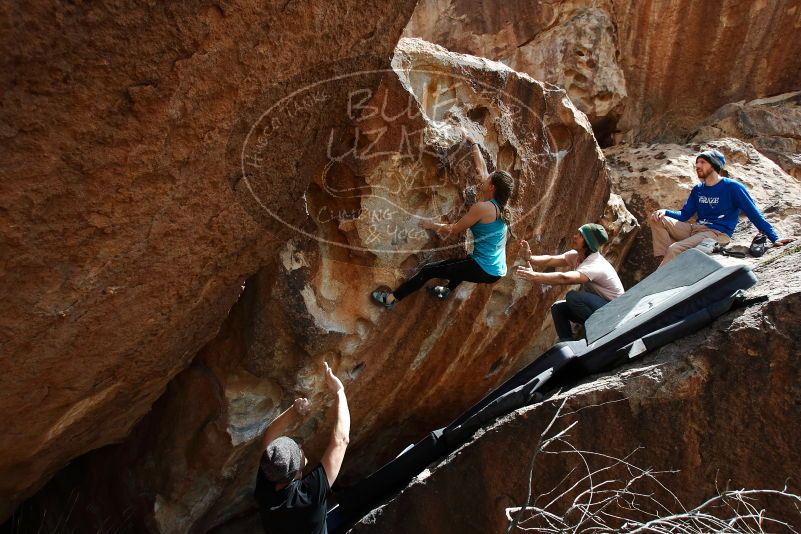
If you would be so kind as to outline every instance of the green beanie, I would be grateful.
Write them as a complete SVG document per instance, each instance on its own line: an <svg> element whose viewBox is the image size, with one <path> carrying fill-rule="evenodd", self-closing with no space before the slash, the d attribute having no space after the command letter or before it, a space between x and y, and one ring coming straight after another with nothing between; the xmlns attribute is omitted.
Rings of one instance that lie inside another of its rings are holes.
<svg viewBox="0 0 801 534"><path fill-rule="evenodd" d="M580 226L579 231L592 252L598 252L601 246L608 241L608 236L606 231L603 226L594 223L591 223Z"/></svg>

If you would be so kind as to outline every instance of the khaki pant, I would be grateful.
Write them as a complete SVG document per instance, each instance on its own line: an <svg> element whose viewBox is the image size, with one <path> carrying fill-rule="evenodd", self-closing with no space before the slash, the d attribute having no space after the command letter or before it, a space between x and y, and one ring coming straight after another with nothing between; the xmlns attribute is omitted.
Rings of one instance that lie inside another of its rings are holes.
<svg viewBox="0 0 801 534"><path fill-rule="evenodd" d="M665 256L659 267L666 264L682 252L696 246L706 238L711 238L722 244L730 243L730 238L724 233L703 225L694 224L678 221L666 216L655 221L649 220L652 234L654 257Z"/></svg>

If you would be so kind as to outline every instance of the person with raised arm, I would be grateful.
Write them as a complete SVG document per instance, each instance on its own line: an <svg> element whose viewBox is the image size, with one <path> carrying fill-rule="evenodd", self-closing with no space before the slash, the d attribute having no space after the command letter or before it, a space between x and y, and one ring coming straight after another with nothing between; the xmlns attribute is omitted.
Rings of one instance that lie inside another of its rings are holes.
<svg viewBox="0 0 801 534"><path fill-rule="evenodd" d="M254 495L258 504L263 527L268 534L326 534L327 495L339 473L349 441L350 415L343 385L325 362L324 379L328 388L335 396L336 421L327 447L319 464L304 476L302 472L308 461L301 447L292 439L284 435L292 427L299 423L309 411L309 401L304 398L297 398L292 405L269 424L261 440L261 458Z"/></svg>
<svg viewBox="0 0 801 534"><path fill-rule="evenodd" d="M621 281L614 268L600 253L600 247L609 240L606 231L600 224L584 224L571 239L571 249L561 255L532 255L529 243L521 240L521 254L526 261L528 266L518 266L515 274L519 278L542 284L553 285L568 285L583 284L584 291L569 290L564 300L558 301L552 305L551 310L559 342L573 340L572 323L584 324L589 317L608 302L622 295L624 291ZM562 272L537 272L534 267L565 267L569 270Z"/></svg>
<svg viewBox="0 0 801 534"><path fill-rule="evenodd" d="M473 253L462 257L424 264L415 275L394 290L377 289L371 293L373 300L388 309L392 309L397 303L421 288L430 279L442 279L447 281L446 285L431 287L432 294L439 299L444 299L463 282L491 284L505 276L507 271L505 249L509 227L508 219L503 213L513 193L514 183L511 174L500 170L489 173L479 146L469 135L466 140L471 144L472 159L479 177L478 200L456 223L448 224L422 220L419 227L434 231L439 238L446 239L469 230L473 234L474 248Z"/></svg>

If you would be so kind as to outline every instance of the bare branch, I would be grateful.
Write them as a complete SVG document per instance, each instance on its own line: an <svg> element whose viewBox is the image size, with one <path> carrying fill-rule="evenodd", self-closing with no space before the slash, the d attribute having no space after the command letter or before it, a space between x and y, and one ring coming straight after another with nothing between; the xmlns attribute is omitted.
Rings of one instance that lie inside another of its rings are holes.
<svg viewBox="0 0 801 534"><path fill-rule="evenodd" d="M505 508L505 515L508 522L507 534L515 530L544 533L589 532L621 532L627 534L698 534L708 532L764 534L767 529L779 529L798 534L798 530L791 524L771 516L770 510L763 506L765 497L784 500L801 516L801 496L791 492L786 483L781 490L765 489L720 489L715 481L716 494L689 510L677 496L659 477L666 474L676 474L675 470L659 471L649 468L642 468L633 463L633 457L643 448L639 446L622 458L602 453L578 449L569 442L569 431L579 424L575 421L550 436L558 419L581 411L564 412L566 398L559 406L535 446L528 472L527 494L522 506ZM536 496L532 505L534 471L540 454L574 456L577 463L552 489ZM625 476L612 476L621 470ZM557 450L552 447L558 444L563 446ZM545 499L547 504L538 505Z"/></svg>

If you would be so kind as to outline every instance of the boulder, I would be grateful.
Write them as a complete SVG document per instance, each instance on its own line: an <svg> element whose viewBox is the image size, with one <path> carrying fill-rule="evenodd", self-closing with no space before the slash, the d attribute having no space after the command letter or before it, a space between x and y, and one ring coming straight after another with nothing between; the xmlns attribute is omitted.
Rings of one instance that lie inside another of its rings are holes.
<svg viewBox="0 0 801 534"><path fill-rule="evenodd" d="M620 271L630 251L641 228L634 214L628 210L621 196L615 193L611 193L602 217L599 222L606 229L609 240L602 248L602 254L612 264L616 270Z"/></svg>
<svg viewBox="0 0 801 534"><path fill-rule="evenodd" d="M279 226L254 218L251 198L240 178L238 153L229 154L230 140L241 137L270 104L273 94L343 73L388 68L392 51L415 2L341 1L278 5L246 0L218 3L187 2L170 4L111 0L91 3L4 3L0 9L3 22L0 128L4 149L0 157L0 241L3 245L0 327L0 406L3 430L0 440L0 520L68 461L90 450L122 440L164 391L166 386L215 335L249 275L255 273L285 240ZM298 168L285 187L311 181L300 166L321 143L309 131L324 130L342 120L340 100L368 80L345 79L323 99L311 99L304 108L287 109L273 125L272 163L277 168ZM302 202L276 199L289 217L302 213Z"/></svg>
<svg viewBox="0 0 801 534"><path fill-rule="evenodd" d="M624 75L620 66L615 27L607 10L594 7L595 3L585 2L583 6L565 2L540 4L535 7L525 2L492 2L423 0L418 5L403 35L420 37L459 52L466 52L498 60L537 79L564 87L573 103L588 116L597 133L606 130L617 122L627 98Z"/></svg>
<svg viewBox="0 0 801 534"><path fill-rule="evenodd" d="M611 17L617 29L620 60L630 100L617 126L620 132L631 132L628 137L649 141L683 142L708 115L726 103L770 96L799 89L798 82L801 77L801 43L784 37L797 32L801 8L793 1L766 1L746 2L727 0L713 3L683 0L679 1L629 4L615 2Z"/></svg>
<svg viewBox="0 0 801 534"><path fill-rule="evenodd" d="M534 286L511 275L519 247L511 239L506 252L510 275L493 285L463 284L442 303L419 291L388 311L370 302L369 292L382 284L394 287L414 273L421 263L465 254L470 247L464 235L444 241L416 227L421 217L454 222L475 199L476 174L464 136L466 130L478 139L490 169L509 170L517 186L508 207L516 237L529 239L537 252L557 253L580 224L601 218L610 193L605 162L586 117L573 106L564 91L515 72L500 63L452 53L418 39L402 39L394 55L393 70L383 72L375 87L356 90L342 116L351 117L326 131L320 151L328 160L308 165L314 178L303 192L303 208L308 216L297 225L274 212L263 216L280 220L292 237L270 249L272 260L249 279L216 338L200 351L190 367L172 381L166 393L125 443L85 456L40 493L27 510L47 510L56 516L64 487L78 487L89 513L74 516L82 525L125 524L125 509L137 510L128 522L153 532L203 532L252 507L251 495L259 452L256 444L267 423L299 396L309 397L316 408L294 433L313 462L325 448L331 430L321 362L328 361L345 384L352 416L351 443L340 478L346 482L367 474L432 428L449 421L554 341L549 305L563 294L564 288ZM272 177L268 172L244 175L257 201ZM611 210L610 223L625 236L627 215ZM126 475L109 482L103 475L112 465L125 465Z"/></svg>
<svg viewBox="0 0 801 534"><path fill-rule="evenodd" d="M756 149L779 165L783 170L798 180L801 180L801 90L768 98L759 99L748 102L743 101L725 105L709 117L701 126L692 138L693 142L702 142L708 139L717 139L725 137L733 137L752 144Z"/></svg>
<svg viewBox="0 0 801 534"><path fill-rule="evenodd" d="M605 150L615 192L621 196L627 206L644 227L623 264L621 275L625 287L629 287L655 270L659 263L653 256L651 233L647 221L649 214L659 208L681 209L692 188L698 181L694 171L695 155L706 148L716 148L726 156L729 175L746 186L755 202L781 236L801 235L801 184L749 144L732 138L728 138L687 145L655 144L618 145ZM733 237L734 244L749 245L757 231L743 214Z"/></svg>
<svg viewBox="0 0 801 534"><path fill-rule="evenodd" d="M564 86L577 105L591 117L601 146L609 146L623 138L640 141L680 142L685 140L708 115L724 104L796 91L801 77L801 42L785 37L797 33L799 8L792 0L747 2L732 0L712 3L691 1L622 3L609 0L566 0L548 2L456 0L421 0L405 31L405 35L420 37L452 49L503 61L517 70L527 72L537 78Z"/></svg>
<svg viewBox="0 0 801 534"><path fill-rule="evenodd" d="M641 492L636 501L643 511L662 515L689 510L726 489L773 490L794 493L796 499L784 499L776 495L764 495L752 503L765 514L796 527L801 523L798 507L801 436L791 430L801 425L801 372L796 362L801 346L801 319L797 311L801 303L801 277L796 267L801 257L798 245L781 256L762 260L755 270L761 282L749 291L750 296L767 296L769 301L730 312L697 333L676 341L622 369L589 380L542 403L517 410L476 433L471 441L416 478L413 482L353 528L350 533L418 533L508 532L507 509L525 506L529 489L534 503L561 518L577 493L594 489L595 502L612 496L630 481L629 492ZM647 519L634 508L612 501L605 511L633 520ZM551 443L535 456L541 442L566 430L562 440ZM575 508L569 518L576 525L583 511ZM643 476L641 469L656 475L662 486ZM555 497L575 483L577 488L559 500ZM667 507L659 510L647 496L653 497ZM616 531L622 524L607 523L609 531ZM589 471L597 471L591 481L583 478ZM727 513L725 507L716 507L712 513ZM587 493L579 502L588 503ZM534 522L520 527L535 528Z"/></svg>

